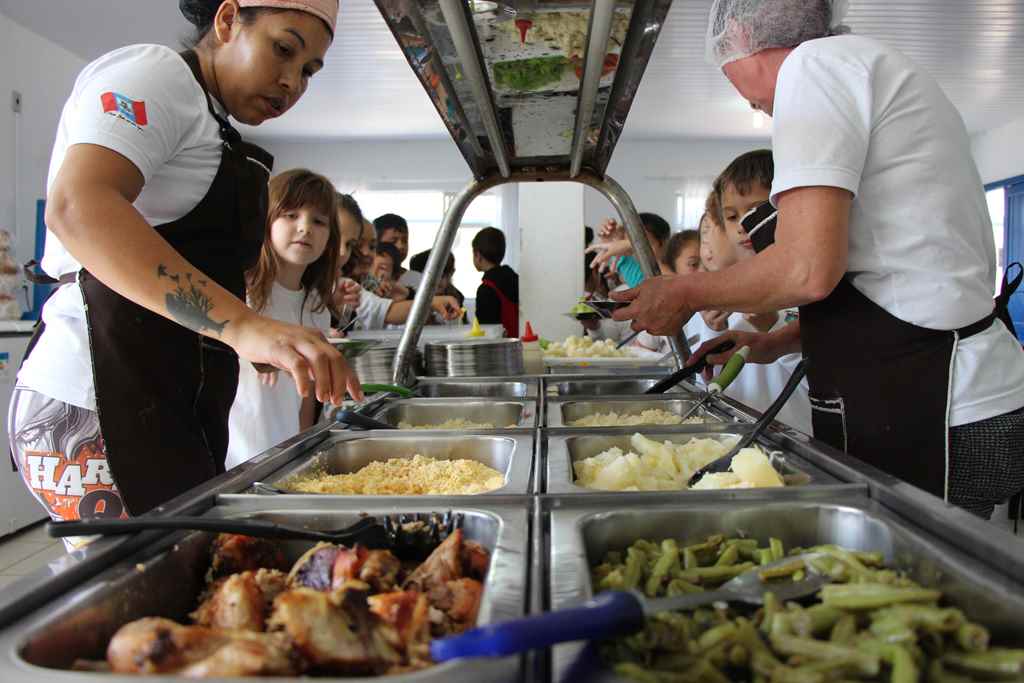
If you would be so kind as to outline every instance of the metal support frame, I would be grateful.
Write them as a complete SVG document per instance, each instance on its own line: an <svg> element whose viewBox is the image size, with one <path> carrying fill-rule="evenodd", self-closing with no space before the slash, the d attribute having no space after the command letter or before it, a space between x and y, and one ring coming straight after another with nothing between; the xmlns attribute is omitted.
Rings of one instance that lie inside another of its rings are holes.
<svg viewBox="0 0 1024 683"><path fill-rule="evenodd" d="M487 79L481 67L482 61L467 18L465 3L460 0L440 0L439 5L451 35L459 61L473 90L474 97L479 106L481 116L494 157L502 178L508 178L511 172L507 149L498 122Z"/></svg>
<svg viewBox="0 0 1024 683"><path fill-rule="evenodd" d="M572 178L568 170L548 171L516 170L507 178L493 175L479 180L473 180L454 198L445 216L430 253L425 270L396 353L393 368L393 379L397 384L411 385L414 379L412 368L418 342L431 309L431 301L464 214L471 202L479 195L497 186L512 182L579 182L600 192L615 208L624 224L636 258L647 278L660 275L658 263L648 242L638 212L625 190L613 178L598 176L586 170ZM679 368L690 356L690 348L681 329L670 341Z"/></svg>
<svg viewBox="0 0 1024 683"><path fill-rule="evenodd" d="M615 0L596 0L590 16L586 48L586 56L575 119L574 133L570 158L570 177L575 178L580 173L587 136L587 132L592 122L593 112L602 74L607 45L612 28L612 22L615 10Z"/></svg>

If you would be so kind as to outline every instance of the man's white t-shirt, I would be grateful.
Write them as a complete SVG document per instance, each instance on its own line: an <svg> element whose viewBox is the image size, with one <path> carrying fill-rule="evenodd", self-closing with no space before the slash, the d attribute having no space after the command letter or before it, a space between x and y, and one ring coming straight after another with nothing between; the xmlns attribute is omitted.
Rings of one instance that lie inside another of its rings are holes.
<svg viewBox="0 0 1024 683"><path fill-rule="evenodd" d="M980 320L992 312L996 266L994 240L983 189L962 118L934 79L903 54L874 40L852 34L804 42L787 57L779 73L775 95L773 145L775 172L771 201L790 189L809 186L830 186L849 190L855 197L850 218L848 268L855 289L899 319L928 329L955 330ZM998 320L988 330L959 342L953 371L950 426L969 424L1024 407L1024 350Z"/></svg>
<svg viewBox="0 0 1024 683"><path fill-rule="evenodd" d="M49 169L47 189L51 189L69 147L79 144L99 145L121 154L138 168L146 182L134 205L150 225L157 226L179 219L191 211L207 193L220 164L222 143L217 122L209 112L204 92L180 54L160 45L134 45L106 54L84 68L77 79L61 115ZM96 405L87 328L81 291L76 283L61 286L46 303L41 316L47 328L17 377L19 385L73 405L94 410ZM54 279L82 268L54 235L48 231L42 267Z"/></svg>
<svg viewBox="0 0 1024 683"><path fill-rule="evenodd" d="M302 398L297 392L293 379L288 373L278 372L274 386L263 385L251 362L240 361L238 389L229 416L229 438L226 467L231 468L298 433L300 426L299 420ZM280 321L310 327L326 333L330 324L330 313L326 308L313 312L319 300L315 294L306 297L303 290L289 290L275 282L262 315Z"/></svg>

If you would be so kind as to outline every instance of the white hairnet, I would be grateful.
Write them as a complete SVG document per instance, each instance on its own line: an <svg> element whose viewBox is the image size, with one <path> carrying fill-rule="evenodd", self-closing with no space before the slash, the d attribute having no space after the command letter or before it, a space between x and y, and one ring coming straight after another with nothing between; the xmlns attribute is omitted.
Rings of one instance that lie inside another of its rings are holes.
<svg viewBox="0 0 1024 683"><path fill-rule="evenodd" d="M706 57L709 62L719 67L770 48L788 48L797 46L805 41L849 32L849 28L841 23L849 8L849 0L715 0L710 12L706 46Z"/></svg>

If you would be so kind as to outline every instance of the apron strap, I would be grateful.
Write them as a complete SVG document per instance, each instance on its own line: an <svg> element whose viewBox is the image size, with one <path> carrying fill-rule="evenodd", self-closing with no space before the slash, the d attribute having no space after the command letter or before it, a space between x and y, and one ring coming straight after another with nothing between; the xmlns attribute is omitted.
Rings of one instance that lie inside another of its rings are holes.
<svg viewBox="0 0 1024 683"><path fill-rule="evenodd" d="M956 330L961 340L965 339L987 330L996 319L1001 320L1013 336L1017 337L1015 326L1009 313L1008 307L1010 298L1018 289L1024 279L1024 266L1017 261L1008 265L1005 272L999 294L995 298L993 311L989 315L973 324ZM1018 270L1014 277L1010 280L1010 269L1016 266Z"/></svg>
<svg viewBox="0 0 1024 683"><path fill-rule="evenodd" d="M41 271L37 271L36 267L40 265L36 259L32 259L22 265L23 273L28 280L34 284L41 285L69 284L76 282L76 275L74 272L65 274L56 279Z"/></svg>

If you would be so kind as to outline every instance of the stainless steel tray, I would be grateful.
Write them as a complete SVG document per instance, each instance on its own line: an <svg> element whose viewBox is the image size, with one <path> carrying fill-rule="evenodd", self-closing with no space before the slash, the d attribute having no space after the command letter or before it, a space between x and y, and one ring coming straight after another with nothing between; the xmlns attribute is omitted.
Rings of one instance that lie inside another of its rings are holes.
<svg viewBox="0 0 1024 683"><path fill-rule="evenodd" d="M1010 646L1024 646L1024 583L980 565L940 539L910 527L880 505L862 496L823 502L761 502L756 504L718 503L682 507L677 505L646 506L607 512L604 506L587 506L574 509L551 511L550 600L552 609L569 606L592 596L589 567L602 559L607 550L623 549L639 538L658 540L670 537L688 541L716 533L753 537L766 542L769 537L779 537L787 547L832 543L855 549L884 552L889 565L908 571L914 580L942 591L947 599L993 631L994 642ZM609 671L599 667L594 646L576 643L553 648L553 681L621 681Z"/></svg>
<svg viewBox="0 0 1024 683"><path fill-rule="evenodd" d="M692 398L681 398L670 396L635 396L618 399L593 399L575 400L551 399L547 400L546 426L554 428L566 427L577 429L590 429L586 427L574 427L570 422L593 415L612 412L622 415L638 415L646 410L658 409L681 416L688 414L698 401ZM705 408L701 408L694 416L701 418L704 422L719 423L725 421L725 417ZM635 428L649 426L666 426L664 425L639 425Z"/></svg>
<svg viewBox="0 0 1024 683"><path fill-rule="evenodd" d="M560 397L581 396L619 397L630 395L641 395L656 384L662 377L658 376L630 377L604 376L600 377L583 377L576 379L567 379L551 380L546 383L547 395ZM689 393L678 385L666 393Z"/></svg>
<svg viewBox="0 0 1024 683"><path fill-rule="evenodd" d="M592 490L576 485L572 465L575 461L594 456L613 447L629 450L629 438L637 432L656 440L683 444L694 438L711 438L720 440L749 432L750 425L722 424L718 425L686 425L678 427L597 428L588 430L584 436L578 429L548 431L546 466L546 493L558 495L567 494L598 494L640 497L718 494L720 492L613 492ZM799 457L786 453L772 455L772 462L791 487L841 483L837 479ZM760 444L767 450L773 449L770 445ZM728 491L735 494L742 491Z"/></svg>
<svg viewBox="0 0 1024 683"><path fill-rule="evenodd" d="M538 394L538 384L537 380L501 378L468 378L454 379L420 378L415 390L419 396L426 398L467 398L471 397L492 398L536 398Z"/></svg>
<svg viewBox="0 0 1024 683"><path fill-rule="evenodd" d="M108 640L121 625L144 616L162 616L181 621L195 607L208 563L208 551L213 535L205 533L175 534L110 568L60 599L60 603L46 606L0 632L0 681L18 680L110 683L116 681L153 681L150 677L75 672L64 670L77 658L102 659ZM526 510L493 505L487 509L468 507L456 509L464 514L464 535L491 550L491 561L478 617L479 625L522 616L526 599L528 524ZM314 509L245 511L215 508L211 513L235 517L252 517L314 528L339 528L358 521L361 513L384 515L399 512L429 512L448 508L373 503L368 500L366 505L346 510ZM414 673L384 677L348 679L361 681L384 680L404 683L457 680L519 681L521 663L515 658L448 663ZM285 544L289 558L294 560L311 543L289 542ZM296 680L285 678L260 678L275 681Z"/></svg>
<svg viewBox="0 0 1024 683"><path fill-rule="evenodd" d="M397 427L403 422L416 426L442 423L450 419L461 418L472 422L491 424L497 429L533 428L537 421L536 402L531 400L495 400L443 399L425 398L392 401L385 405L373 415L378 420Z"/></svg>
<svg viewBox="0 0 1024 683"><path fill-rule="evenodd" d="M413 432L390 430L360 432L338 431L306 456L300 456L267 478L265 482L276 486L293 477L319 472L333 474L354 472L371 462L397 458L410 458L417 454L436 458L476 460L505 474L505 486L479 496L505 495L524 495L528 493L533 455L534 433L521 431L495 430L480 434L476 433L435 431ZM374 496L336 496L328 494L288 494L292 496L309 497L311 501L324 498L339 498L347 500L352 505L358 506ZM473 496L458 496L467 500Z"/></svg>

